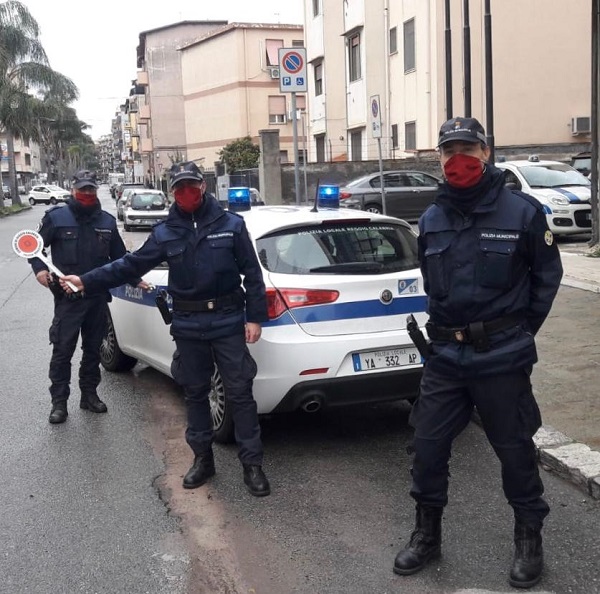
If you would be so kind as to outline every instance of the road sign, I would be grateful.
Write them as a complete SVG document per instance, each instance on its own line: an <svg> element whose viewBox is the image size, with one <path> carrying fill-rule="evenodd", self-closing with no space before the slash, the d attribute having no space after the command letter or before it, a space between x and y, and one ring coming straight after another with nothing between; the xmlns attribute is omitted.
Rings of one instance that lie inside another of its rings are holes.
<svg viewBox="0 0 600 594"><path fill-rule="evenodd" d="M370 97L371 113L371 129L373 138L382 138L382 125L380 105L379 95L375 95Z"/></svg>
<svg viewBox="0 0 600 594"><path fill-rule="evenodd" d="M306 48L279 48L278 53L280 72L280 92L296 93L298 92L303 93L307 92L307 79L306 52Z"/></svg>
<svg viewBox="0 0 600 594"><path fill-rule="evenodd" d="M43 240L40 234L35 231L29 230L22 230L15 234L12 241L13 251L19 256L25 258L38 258L44 262L50 270L60 277L64 276L62 272L42 253L43 247ZM68 281L67 283L73 292L78 292L78 288Z"/></svg>

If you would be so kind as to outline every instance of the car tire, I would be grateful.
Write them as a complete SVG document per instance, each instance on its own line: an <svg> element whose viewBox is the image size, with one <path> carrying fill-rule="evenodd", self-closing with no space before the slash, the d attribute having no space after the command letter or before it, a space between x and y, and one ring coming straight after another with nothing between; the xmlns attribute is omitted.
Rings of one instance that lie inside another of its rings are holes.
<svg viewBox="0 0 600 594"><path fill-rule="evenodd" d="M36 200L34 198L30 197L28 200L30 205L32 206L36 205Z"/></svg>
<svg viewBox="0 0 600 594"><path fill-rule="evenodd" d="M364 205L364 211L369 212L380 214L384 213L383 212L382 206L376 203L369 203Z"/></svg>
<svg viewBox="0 0 600 594"><path fill-rule="evenodd" d="M57 203L57 201L55 197L51 197L50 200L50 204L52 205L56 205Z"/></svg>
<svg viewBox="0 0 600 594"><path fill-rule="evenodd" d="M211 387L209 397L211 417L213 422L214 436L216 442L225 444L234 442L234 425L231 411L231 407L226 400L223 382L217 367L215 366L213 375L211 379Z"/></svg>
<svg viewBox="0 0 600 594"><path fill-rule="evenodd" d="M131 231L131 226L130 226L126 223L124 223L124 231Z"/></svg>
<svg viewBox="0 0 600 594"><path fill-rule="evenodd" d="M138 360L123 353L120 348L117 341L111 316L107 312L107 322L105 335L103 338L100 349L100 358L102 366L108 371L115 372L126 372L131 370L137 363Z"/></svg>

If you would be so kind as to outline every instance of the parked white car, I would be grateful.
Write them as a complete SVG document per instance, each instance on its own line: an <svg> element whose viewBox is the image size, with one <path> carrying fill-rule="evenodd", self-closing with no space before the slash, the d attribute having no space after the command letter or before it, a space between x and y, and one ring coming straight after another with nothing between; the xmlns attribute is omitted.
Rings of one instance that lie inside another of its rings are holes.
<svg viewBox="0 0 600 594"><path fill-rule="evenodd" d="M313 211L308 207L278 206L261 206L240 214L244 217L262 266L266 286L270 320L264 324L261 340L249 346L259 368L253 386L259 414L296 411L316 412L319 408L416 398L422 369L422 359L405 330L407 314L414 314L420 325L424 326L426 301L417 258L416 236L407 222L378 214L345 209ZM170 375L175 344L155 304L156 291L168 287L168 269L158 267L143 277L156 288L151 293L126 285L113 290L108 330L101 349L102 364L110 371L127 371L139 361ZM215 368L210 402L217 440L226 441L232 438L232 422L219 374Z"/></svg>
<svg viewBox="0 0 600 594"><path fill-rule="evenodd" d="M39 203L55 205L55 204L65 202L70 198L70 194L67 190L55 185L38 185L32 187L31 192L30 190L28 200L31 205Z"/></svg>
<svg viewBox="0 0 600 594"><path fill-rule="evenodd" d="M556 235L565 235L591 232L591 184L589 179L569 165L555 161L540 160L531 156L529 160L508 161L496 163L497 167L506 171L506 183L519 190L534 197L543 205L549 228Z"/></svg>
<svg viewBox="0 0 600 594"><path fill-rule="evenodd" d="M122 219L124 223L124 230L129 231L136 228L150 227L157 223L166 219L168 215L169 207L169 203L164 193L160 190L146 189L134 189L128 195L122 206Z"/></svg>

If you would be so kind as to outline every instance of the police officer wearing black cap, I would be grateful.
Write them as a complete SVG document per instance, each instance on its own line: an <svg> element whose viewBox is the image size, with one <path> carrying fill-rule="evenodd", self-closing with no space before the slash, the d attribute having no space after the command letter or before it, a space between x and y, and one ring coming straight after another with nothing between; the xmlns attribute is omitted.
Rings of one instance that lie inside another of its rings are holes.
<svg viewBox="0 0 600 594"><path fill-rule="evenodd" d="M477 410L485 432L501 463L503 491L514 512L514 559L508 580L513 587L530 588L540 580L543 564L541 529L549 508L544 498L532 437L541 425L541 415L531 389L530 376L537 357L534 337L549 313L562 276L561 258L540 203L532 197L504 186L504 174L488 162L490 152L483 127L475 118L454 118L442 124L438 146L445 179L435 200L419 220L419 251L425 290L428 296L430 354L424 366L420 395L410 416L415 429L411 495L416 501L416 525L407 547L395 557L394 572L401 575L412 575L441 554L441 519L447 499L451 444L469 422L474 406Z"/></svg>
<svg viewBox="0 0 600 594"><path fill-rule="evenodd" d="M195 162L184 162L173 166L170 171L170 181L175 201L165 222L157 224L146 242L140 249L107 266L79 277L70 275L65 278L90 294L121 284L130 276L144 274L166 260L170 270L168 291L174 301L171 333L175 340L177 349L172 368L174 378L184 387L188 421L186 439L195 456L193 464L183 479L183 487L191 489L199 487L215 474L212 446L213 432L209 400L214 361L217 365L224 384L227 401L231 407L245 484L252 495L263 496L270 494L269 483L262 469L263 451L256 405L252 392L252 382L256 372L256 365L245 344L257 342L261 334L261 323L268 320L265 287L260 266L243 218L222 208L214 197L206 192L206 184Z"/></svg>
<svg viewBox="0 0 600 594"><path fill-rule="evenodd" d="M39 283L53 291L54 295L54 316L49 334L52 350L49 373L52 408L48 422L55 424L64 422L68 417L67 402L70 394L71 362L80 333L82 341L82 356L79 371L79 385L81 393L80 408L96 413L106 413L108 408L97 396L97 388L100 382L100 347L105 331L109 293L105 292L94 295L67 295L60 287L57 279L51 275L46 264L37 258L31 258L30 263ZM83 274L120 257L126 253L126 248L118 232L115 218L101 209L97 196L96 176L92 171L82 170L73 175L71 197L65 206L56 206L47 210L39 228L45 247L50 247L53 264L64 274Z"/></svg>

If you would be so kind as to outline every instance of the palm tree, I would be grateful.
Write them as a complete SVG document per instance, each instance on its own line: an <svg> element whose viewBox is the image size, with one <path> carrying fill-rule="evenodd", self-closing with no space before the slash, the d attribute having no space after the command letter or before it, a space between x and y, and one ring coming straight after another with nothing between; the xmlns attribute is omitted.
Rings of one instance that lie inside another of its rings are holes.
<svg viewBox="0 0 600 594"><path fill-rule="evenodd" d="M16 171L14 159L14 138L30 139L38 137L40 107L38 98L33 93L43 94L65 105L78 97L77 87L70 79L50 68L47 56L39 40L39 26L24 4L16 0L8 0L0 4L0 128L6 132L10 184L13 204L21 204L17 188Z"/></svg>

